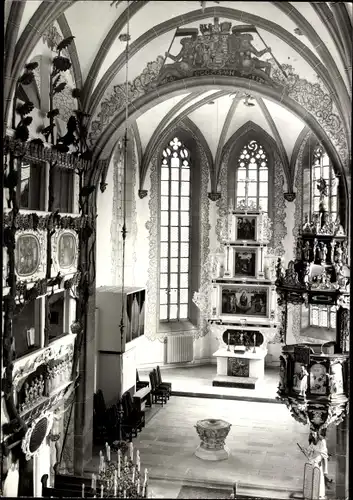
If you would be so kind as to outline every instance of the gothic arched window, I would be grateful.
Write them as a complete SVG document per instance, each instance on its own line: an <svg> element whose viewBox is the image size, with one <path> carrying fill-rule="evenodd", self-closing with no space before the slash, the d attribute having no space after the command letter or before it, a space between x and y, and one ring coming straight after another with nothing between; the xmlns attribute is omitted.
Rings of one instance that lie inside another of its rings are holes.
<svg viewBox="0 0 353 500"><path fill-rule="evenodd" d="M318 188L319 180L322 179L326 182L326 189L323 195L324 203L328 212L332 213L332 220L336 219L338 211L338 181L331 163L329 157L321 146L317 146L314 151L313 156L311 174L311 204L312 212L319 212L320 196L320 192Z"/></svg>
<svg viewBox="0 0 353 500"><path fill-rule="evenodd" d="M160 284L159 317L160 321L180 320L189 319L189 289L190 253L190 206L191 202L190 177L190 154L176 136L163 151L161 167L160 186Z"/></svg>
<svg viewBox="0 0 353 500"><path fill-rule="evenodd" d="M237 161L235 191L235 207L239 206L243 203L257 209L261 208L264 212L268 213L268 157L265 150L262 145L255 140L250 140L242 149Z"/></svg>

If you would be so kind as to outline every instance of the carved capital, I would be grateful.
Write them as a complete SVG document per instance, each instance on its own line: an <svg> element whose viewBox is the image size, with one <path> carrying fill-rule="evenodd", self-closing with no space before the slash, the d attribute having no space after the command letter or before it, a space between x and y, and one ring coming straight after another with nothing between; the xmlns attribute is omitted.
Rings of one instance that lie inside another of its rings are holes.
<svg viewBox="0 0 353 500"><path fill-rule="evenodd" d="M292 192L286 192L288 193L284 193L284 196L285 200L289 202L293 202L294 201L296 197L296 193Z"/></svg>
<svg viewBox="0 0 353 500"><path fill-rule="evenodd" d="M208 194L208 198L212 201L216 201L220 199L221 197L221 193L219 192L213 193L215 192L211 192L209 193Z"/></svg>
<svg viewBox="0 0 353 500"><path fill-rule="evenodd" d="M148 190L139 189L138 194L139 198L142 199L146 197L148 193Z"/></svg>

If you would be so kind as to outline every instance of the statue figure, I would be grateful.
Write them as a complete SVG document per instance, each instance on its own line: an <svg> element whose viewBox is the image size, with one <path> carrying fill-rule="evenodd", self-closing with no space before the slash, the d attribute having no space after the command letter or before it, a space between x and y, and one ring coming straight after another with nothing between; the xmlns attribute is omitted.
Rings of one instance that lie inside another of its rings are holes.
<svg viewBox="0 0 353 500"><path fill-rule="evenodd" d="M336 249L336 260L338 263L342 263L343 259L342 256L343 258L343 250L341 246L337 246Z"/></svg>
<svg viewBox="0 0 353 500"><path fill-rule="evenodd" d="M326 264L327 251L327 247L325 243L321 242L319 248L319 255L320 263L322 264Z"/></svg>
<svg viewBox="0 0 353 500"><path fill-rule="evenodd" d="M307 381L309 373L306 369L305 365L301 365L300 369L300 373L296 372L293 377L293 388L297 391L298 391L300 395L305 397L306 392L307 388Z"/></svg>
<svg viewBox="0 0 353 500"><path fill-rule="evenodd" d="M285 272L285 281L287 285L298 285L299 283L298 275L296 271L295 270L295 266L293 261L290 261L288 264L288 268Z"/></svg>
<svg viewBox="0 0 353 500"><path fill-rule="evenodd" d="M317 254L318 240L317 238L314 238L313 245L313 261L315 262Z"/></svg>
<svg viewBox="0 0 353 500"><path fill-rule="evenodd" d="M320 232L322 234L331 234L332 232L332 223L330 214L328 212L324 212L322 216L322 226Z"/></svg>
<svg viewBox="0 0 353 500"><path fill-rule="evenodd" d="M348 244L347 240L344 240L342 243L342 263L346 265L348 261Z"/></svg>
<svg viewBox="0 0 353 500"><path fill-rule="evenodd" d="M271 68L271 63L262 61L258 58L263 56L266 53L271 53L271 48L267 46L264 50L259 51L252 45L253 37L250 33L242 33L236 36L240 38L239 53L241 61L241 69L245 70L245 71L250 73L254 69L261 70L265 72L267 76L270 76ZM252 53L257 57L250 57Z"/></svg>
<svg viewBox="0 0 353 500"><path fill-rule="evenodd" d="M172 77L183 77L190 76L192 72L195 54L194 47L194 41L192 37L185 37L180 40L182 47L179 53L175 56L166 51L165 56L168 57L174 61L174 63L165 65L158 76L157 80L156 85L162 81L169 76Z"/></svg>
<svg viewBox="0 0 353 500"><path fill-rule="evenodd" d="M319 498L325 498L325 486L333 481L328 478L328 453L326 441L325 437L321 434L315 431L311 431L309 437L309 446L305 449L305 453L310 463L315 466L319 467L320 473Z"/></svg>
<svg viewBox="0 0 353 500"><path fill-rule="evenodd" d="M310 242L308 241L306 241L304 246L303 251L304 260L309 261L310 259L310 249L311 251Z"/></svg>
<svg viewBox="0 0 353 500"><path fill-rule="evenodd" d="M309 221L308 214L306 213L304 217L304 223L302 228L302 232L305 233L311 233L312 231L312 227Z"/></svg>
<svg viewBox="0 0 353 500"><path fill-rule="evenodd" d="M317 234L318 232L319 234L321 227L320 220L320 216L318 213L314 213L312 219L312 224L313 232Z"/></svg>
<svg viewBox="0 0 353 500"><path fill-rule="evenodd" d="M345 232L343 227L340 223L340 217L341 216L337 215L336 220L334 224L334 235L337 236L344 236L345 234Z"/></svg>
<svg viewBox="0 0 353 500"><path fill-rule="evenodd" d="M331 248L330 255L330 259L332 265L334 262L334 253L336 244L336 240L333 239L330 243Z"/></svg>
<svg viewBox="0 0 353 500"><path fill-rule="evenodd" d="M280 378L279 385L278 387L279 391L285 390L287 386L287 381L286 364L285 360L283 356L280 356L280 375L279 373Z"/></svg>

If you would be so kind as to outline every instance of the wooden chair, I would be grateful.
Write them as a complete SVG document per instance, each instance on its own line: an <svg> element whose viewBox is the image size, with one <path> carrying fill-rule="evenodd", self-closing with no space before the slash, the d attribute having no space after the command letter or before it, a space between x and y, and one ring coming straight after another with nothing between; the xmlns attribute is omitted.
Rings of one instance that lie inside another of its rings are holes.
<svg viewBox="0 0 353 500"><path fill-rule="evenodd" d="M121 428L123 435L124 439L129 439L130 443L133 437L137 437L138 432L142 429L142 424L141 420L129 416L129 409L128 404L124 395L121 400L123 409L123 419L121 423Z"/></svg>
<svg viewBox="0 0 353 500"><path fill-rule="evenodd" d="M168 390L168 394L171 395L172 387L172 383L162 381L162 378L160 369L159 365L157 365L156 372L157 378L157 382L159 387L165 388ZM169 400L169 397L168 398Z"/></svg>
<svg viewBox="0 0 353 500"><path fill-rule="evenodd" d="M167 402L167 398L168 392L166 389L160 388L158 386L156 378L156 375L153 371L149 373L150 383L151 383L152 401L156 404L162 404L162 408L164 403L166 404Z"/></svg>
<svg viewBox="0 0 353 500"><path fill-rule="evenodd" d="M145 413L144 411L140 411L133 402L130 392L126 392L124 395L127 407L128 414L128 418L133 420L137 422L139 422L139 430L143 430L142 429L145 425Z"/></svg>
<svg viewBox="0 0 353 500"><path fill-rule="evenodd" d="M136 370L136 391L137 391L144 387L149 386L149 382L145 381L140 381L139 376L138 370Z"/></svg>

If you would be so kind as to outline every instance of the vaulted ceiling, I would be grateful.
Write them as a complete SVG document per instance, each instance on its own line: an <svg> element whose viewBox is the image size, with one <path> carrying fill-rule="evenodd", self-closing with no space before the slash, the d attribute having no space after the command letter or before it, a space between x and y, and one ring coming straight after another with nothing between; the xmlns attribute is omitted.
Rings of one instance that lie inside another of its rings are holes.
<svg viewBox="0 0 353 500"><path fill-rule="evenodd" d="M352 4L340 2L310 2L174 1L77 1L73 0L52 2L32 0L20 2L5 0L6 45L5 72L12 79L19 75L25 63L31 60L43 50L42 34L52 24L64 36L75 35L74 42L70 49L76 86L83 89L85 109L95 117L99 116L102 105L112 94L114 86L123 85L126 77L125 56L125 45L118 36L129 31L131 37L129 53L128 78L131 83L152 62L169 50L176 28L198 28L200 24L214 23L214 17L236 24L251 24L257 27L258 35L254 35L254 45L259 51L265 47L264 42L272 48L272 56L282 65L290 65L293 73L310 83L319 84L333 100L335 110L341 117L347 134L349 134L351 105ZM198 127L208 143L213 157L235 131L248 121L253 121L275 139L289 164L296 141L306 124L304 119L272 100L257 94L246 100L244 91L237 89L232 92L216 87L202 90L185 89L184 93L166 97L134 117L134 131L139 143L140 155L144 154L151 140L167 126L187 117ZM175 39L170 50L173 55L180 51L180 39ZM112 136L111 143L115 143L118 137Z"/></svg>

